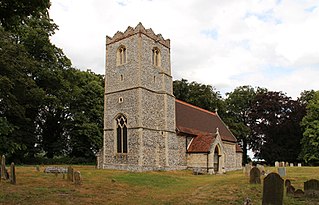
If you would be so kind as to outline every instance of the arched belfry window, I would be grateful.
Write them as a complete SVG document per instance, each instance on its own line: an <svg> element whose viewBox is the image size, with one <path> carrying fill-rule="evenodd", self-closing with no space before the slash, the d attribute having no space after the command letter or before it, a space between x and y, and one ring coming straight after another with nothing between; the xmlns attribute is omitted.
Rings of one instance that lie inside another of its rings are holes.
<svg viewBox="0 0 319 205"><path fill-rule="evenodd" d="M121 115L116 118L116 126L117 144L117 153L127 153L127 119L122 115Z"/></svg>
<svg viewBox="0 0 319 205"><path fill-rule="evenodd" d="M161 54L159 49L157 48L153 48L152 51L152 62L154 66L156 66L160 67L161 65Z"/></svg>
<svg viewBox="0 0 319 205"><path fill-rule="evenodd" d="M117 65L121 65L126 63L127 56L126 51L126 47L122 45L122 46L119 47L117 51Z"/></svg>

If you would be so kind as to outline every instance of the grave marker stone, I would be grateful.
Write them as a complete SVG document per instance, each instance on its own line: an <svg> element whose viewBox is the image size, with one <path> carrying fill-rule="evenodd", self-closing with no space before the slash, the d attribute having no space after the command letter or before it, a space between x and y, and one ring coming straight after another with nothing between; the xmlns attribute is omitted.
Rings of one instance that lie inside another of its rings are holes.
<svg viewBox="0 0 319 205"><path fill-rule="evenodd" d="M312 197L319 196L319 181L315 179L310 179L312 180L309 180L305 182L304 183L304 191L305 195L310 196L314 196Z"/></svg>
<svg viewBox="0 0 319 205"><path fill-rule="evenodd" d="M286 167L278 167L278 173L281 177L285 177L286 175Z"/></svg>
<svg viewBox="0 0 319 205"><path fill-rule="evenodd" d="M2 155L1 164L1 178L5 180L8 180L9 179L9 175L7 170L6 168L5 155Z"/></svg>
<svg viewBox="0 0 319 205"><path fill-rule="evenodd" d="M298 167L301 167L302 166L301 163L298 163Z"/></svg>
<svg viewBox="0 0 319 205"><path fill-rule="evenodd" d="M262 205L283 205L283 198L284 184L284 180L276 173L271 173L264 178L263 193Z"/></svg>
<svg viewBox="0 0 319 205"><path fill-rule="evenodd" d="M10 183L12 184L16 184L16 174L15 169L15 165L12 161L10 168Z"/></svg>
<svg viewBox="0 0 319 205"><path fill-rule="evenodd" d="M257 167L253 167L250 171L250 184L259 184L261 183L260 176L261 175L260 171Z"/></svg>
<svg viewBox="0 0 319 205"><path fill-rule="evenodd" d="M275 163L275 167L279 167L279 162L277 160Z"/></svg>
<svg viewBox="0 0 319 205"><path fill-rule="evenodd" d="M294 197L298 198L304 196L304 191L300 190L302 189L297 189L294 193Z"/></svg>
<svg viewBox="0 0 319 205"><path fill-rule="evenodd" d="M72 181L73 183L74 179L74 171L72 167L70 165L67 170L67 179L68 181Z"/></svg>
<svg viewBox="0 0 319 205"><path fill-rule="evenodd" d="M74 174L74 181L75 185L81 185L82 181L81 179L81 175L80 171L75 171Z"/></svg>
<svg viewBox="0 0 319 205"><path fill-rule="evenodd" d="M292 163L290 163L290 167L294 167L294 164Z"/></svg>

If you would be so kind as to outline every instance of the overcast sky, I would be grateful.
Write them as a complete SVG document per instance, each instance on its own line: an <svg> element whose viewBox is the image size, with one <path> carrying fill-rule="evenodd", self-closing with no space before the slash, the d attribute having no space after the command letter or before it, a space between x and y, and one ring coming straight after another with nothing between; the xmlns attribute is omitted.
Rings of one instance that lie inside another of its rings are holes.
<svg viewBox="0 0 319 205"><path fill-rule="evenodd" d="M201 0L51 0L50 16L59 27L59 31L52 37L52 41L72 60L73 66L82 70L91 69L94 73L104 74L105 36L112 36L118 31L124 32L128 26L135 27L140 21L145 28L151 28L155 33L171 40L171 60L173 80L184 78L188 80L211 85L223 94L232 91L238 86L247 85L264 87L273 91L282 91L295 99L304 90L319 90L319 1L303 0Z"/></svg>

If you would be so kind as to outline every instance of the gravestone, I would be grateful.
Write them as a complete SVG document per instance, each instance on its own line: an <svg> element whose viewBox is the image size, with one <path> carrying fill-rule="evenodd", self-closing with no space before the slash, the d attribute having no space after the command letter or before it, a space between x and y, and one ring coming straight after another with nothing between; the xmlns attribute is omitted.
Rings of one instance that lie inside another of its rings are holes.
<svg viewBox="0 0 319 205"><path fill-rule="evenodd" d="M253 167L250 171L250 184L259 184L261 183L260 176L261 175L260 171L257 167Z"/></svg>
<svg viewBox="0 0 319 205"><path fill-rule="evenodd" d="M284 184L284 180L276 173L271 173L264 178L263 193L262 205L283 205L283 200Z"/></svg>
<svg viewBox="0 0 319 205"><path fill-rule="evenodd" d="M302 164L300 163L298 163L298 167L302 167Z"/></svg>
<svg viewBox="0 0 319 205"><path fill-rule="evenodd" d="M294 186L290 185L289 185L287 186L286 187L286 195L289 196L294 196L295 194L295 190Z"/></svg>
<svg viewBox="0 0 319 205"><path fill-rule="evenodd" d="M304 183L304 191L305 195L309 196L313 196L314 197L319 196L319 181L315 179L310 179L312 180L309 180L305 182Z"/></svg>
<svg viewBox="0 0 319 205"><path fill-rule="evenodd" d="M262 165L257 165L257 168L260 170L261 174L261 175L265 175L265 167Z"/></svg>
<svg viewBox="0 0 319 205"><path fill-rule="evenodd" d="M279 167L279 162L277 160L275 163L275 167Z"/></svg>
<svg viewBox="0 0 319 205"><path fill-rule="evenodd" d="M5 180L9 179L9 175L7 170L6 167L5 159L5 155L2 155L1 162L1 178Z"/></svg>
<svg viewBox="0 0 319 205"><path fill-rule="evenodd" d="M10 168L10 183L12 184L16 184L16 177L15 166L13 162L12 161Z"/></svg>
<svg viewBox="0 0 319 205"><path fill-rule="evenodd" d="M72 167L70 165L67 169L67 179L68 181L72 181L73 183L74 179L74 171Z"/></svg>
<svg viewBox="0 0 319 205"><path fill-rule="evenodd" d="M44 170L45 173L52 173L56 174L63 173L67 173L67 168L63 167L46 167Z"/></svg>
<svg viewBox="0 0 319 205"><path fill-rule="evenodd" d="M81 175L80 171L75 171L74 174L74 181L75 185L81 185L82 181L81 179Z"/></svg>
<svg viewBox="0 0 319 205"><path fill-rule="evenodd" d="M298 198L304 196L304 191L300 190L302 189L297 189L294 193L294 197Z"/></svg>
<svg viewBox="0 0 319 205"><path fill-rule="evenodd" d="M286 167L278 167L278 173L281 177L285 177L286 175Z"/></svg>
<svg viewBox="0 0 319 205"><path fill-rule="evenodd" d="M279 167L285 167L285 162L280 162Z"/></svg>
<svg viewBox="0 0 319 205"><path fill-rule="evenodd" d="M250 172L252 168L252 165L250 164L246 164L244 169L245 171L245 173L248 177L250 174Z"/></svg>
<svg viewBox="0 0 319 205"><path fill-rule="evenodd" d="M36 167L36 171L39 172L40 170L40 168L38 164Z"/></svg>
<svg viewBox="0 0 319 205"><path fill-rule="evenodd" d="M291 185L291 181L288 179L286 179L285 182L285 186L287 187Z"/></svg>
<svg viewBox="0 0 319 205"><path fill-rule="evenodd" d="M292 163L290 163L290 167L294 167L294 164Z"/></svg>

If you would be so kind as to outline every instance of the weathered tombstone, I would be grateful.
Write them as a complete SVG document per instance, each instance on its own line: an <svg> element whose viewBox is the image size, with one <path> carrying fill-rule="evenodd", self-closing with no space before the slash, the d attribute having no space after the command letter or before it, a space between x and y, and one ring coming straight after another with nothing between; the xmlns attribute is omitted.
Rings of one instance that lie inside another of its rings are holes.
<svg viewBox="0 0 319 205"><path fill-rule="evenodd" d="M67 179L68 181L72 181L73 183L74 179L74 171L72 167L70 165L67 170Z"/></svg>
<svg viewBox="0 0 319 205"><path fill-rule="evenodd" d="M81 185L82 181L81 179L81 175L80 171L75 171L74 174L74 181L75 185Z"/></svg>
<svg viewBox="0 0 319 205"><path fill-rule="evenodd" d="M285 186L287 187L291 185L291 181L288 179L286 179L285 182Z"/></svg>
<svg viewBox="0 0 319 205"><path fill-rule="evenodd" d="M279 167L279 162L277 160L275 163L275 167Z"/></svg>
<svg viewBox="0 0 319 205"><path fill-rule="evenodd" d="M39 173L40 169L39 165L38 164L36 167L36 171L38 171Z"/></svg>
<svg viewBox="0 0 319 205"><path fill-rule="evenodd" d="M301 167L302 166L301 163L298 163L298 167Z"/></svg>
<svg viewBox="0 0 319 205"><path fill-rule="evenodd" d="M286 167L278 167L278 173L281 177L285 177L286 175Z"/></svg>
<svg viewBox="0 0 319 205"><path fill-rule="evenodd" d="M286 162L285 166L288 167L289 167L289 162Z"/></svg>
<svg viewBox="0 0 319 205"><path fill-rule="evenodd" d="M10 183L12 184L16 184L16 177L15 166L13 162L12 161L10 168Z"/></svg>
<svg viewBox="0 0 319 205"><path fill-rule="evenodd" d="M246 164L245 167L245 173L248 177L250 174L250 172L252 168L252 165L250 164Z"/></svg>
<svg viewBox="0 0 319 205"><path fill-rule="evenodd" d="M286 195L289 196L294 196L295 194L295 190L294 185L293 187L290 183L290 185L286 186Z"/></svg>
<svg viewBox="0 0 319 205"><path fill-rule="evenodd" d="M294 193L294 197L298 198L304 196L304 191L300 190L302 189L297 189Z"/></svg>
<svg viewBox="0 0 319 205"><path fill-rule="evenodd" d="M284 180L276 173L271 173L264 178L263 193L262 205L283 205L283 200L284 184Z"/></svg>
<svg viewBox="0 0 319 205"><path fill-rule="evenodd" d="M290 167L294 167L294 164L292 163L290 163Z"/></svg>
<svg viewBox="0 0 319 205"><path fill-rule="evenodd" d="M1 162L1 178L5 180L8 180L9 178L9 174L7 169L6 168L5 155L2 155Z"/></svg>
<svg viewBox="0 0 319 205"><path fill-rule="evenodd" d="M1 162L1 178L4 179L8 179L6 178L6 174L5 159L5 155L2 155Z"/></svg>
<svg viewBox="0 0 319 205"><path fill-rule="evenodd" d="M285 162L280 162L279 167L285 167Z"/></svg>
<svg viewBox="0 0 319 205"><path fill-rule="evenodd" d="M265 167L262 165L257 165L257 167L260 171L262 176L263 175L265 174Z"/></svg>
<svg viewBox="0 0 319 205"><path fill-rule="evenodd" d="M314 197L319 195L319 181L315 179L310 179L312 180L309 180L305 182L304 183L304 191L305 195L309 196L313 196Z"/></svg>
<svg viewBox="0 0 319 205"><path fill-rule="evenodd" d="M257 167L253 167L250 171L250 184L260 184L261 182L260 178L260 174L261 174L259 169Z"/></svg>

